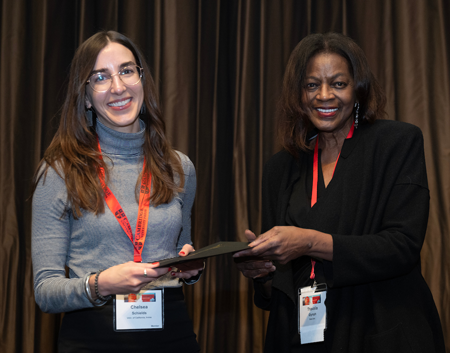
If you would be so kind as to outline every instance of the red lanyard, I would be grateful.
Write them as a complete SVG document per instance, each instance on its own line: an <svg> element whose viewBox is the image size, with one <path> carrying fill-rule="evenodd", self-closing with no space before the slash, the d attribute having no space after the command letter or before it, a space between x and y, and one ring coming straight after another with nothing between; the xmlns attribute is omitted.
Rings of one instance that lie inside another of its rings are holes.
<svg viewBox="0 0 450 353"><path fill-rule="evenodd" d="M149 185L151 185L152 174L143 173L140 190L138 214L134 241L130 224L123 210L114 195L105 182L105 172L103 168L100 168L98 175L105 194L105 200L109 208L125 232L128 236L134 247L134 262L142 262L142 256L141 256L145 242L147 231L149 212L149 202L148 195L150 192ZM99 151L101 152L101 147L97 136L97 138ZM145 170L145 160L144 158L143 170ZM99 157L103 160L101 153Z"/></svg>
<svg viewBox="0 0 450 353"><path fill-rule="evenodd" d="M311 205L311 209L317 201L318 179L318 163L319 165L318 156L319 135L318 133L314 150L313 169L313 183L312 188ZM310 277L311 279L315 278L314 268L316 262L313 260L311 260L312 265L312 269ZM354 130L354 123L353 123L347 136L346 139L352 138ZM332 176L333 177L339 157L341 152L339 152L334 168Z"/></svg>

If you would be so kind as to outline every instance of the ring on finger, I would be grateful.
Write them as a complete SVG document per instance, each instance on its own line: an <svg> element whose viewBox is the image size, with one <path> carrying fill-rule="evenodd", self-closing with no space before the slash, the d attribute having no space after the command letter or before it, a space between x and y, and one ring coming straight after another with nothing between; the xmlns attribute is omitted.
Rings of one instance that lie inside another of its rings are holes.
<svg viewBox="0 0 450 353"><path fill-rule="evenodd" d="M147 271L148 270L144 269L144 277L147 278Z"/></svg>

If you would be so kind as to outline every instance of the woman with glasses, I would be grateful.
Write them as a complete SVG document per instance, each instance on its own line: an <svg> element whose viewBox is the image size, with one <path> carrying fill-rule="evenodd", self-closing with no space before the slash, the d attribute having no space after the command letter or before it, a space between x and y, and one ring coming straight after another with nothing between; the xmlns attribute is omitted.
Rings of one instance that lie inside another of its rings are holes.
<svg viewBox="0 0 450 353"><path fill-rule="evenodd" d="M195 283L202 270L202 263L195 262L182 269L158 268L158 260L186 255L193 251L190 233L190 216L196 188L195 168L188 157L174 150L167 139L154 83L147 65L138 48L125 36L115 31L96 33L79 47L72 62L67 95L62 110L60 125L38 168L34 182L32 238L32 251L36 302L45 313L64 313L58 344L60 352L161 352L198 352L199 348L184 301L181 282Z"/></svg>

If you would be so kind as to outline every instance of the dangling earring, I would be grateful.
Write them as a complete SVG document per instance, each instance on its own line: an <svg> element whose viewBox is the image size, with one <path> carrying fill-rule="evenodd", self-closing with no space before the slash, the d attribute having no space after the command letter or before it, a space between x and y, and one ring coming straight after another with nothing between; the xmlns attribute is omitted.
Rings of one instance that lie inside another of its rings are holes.
<svg viewBox="0 0 450 353"><path fill-rule="evenodd" d="M359 109L359 102L356 102L355 105L356 110L355 115L354 127L356 128L358 127Z"/></svg>
<svg viewBox="0 0 450 353"><path fill-rule="evenodd" d="M93 124L93 120L92 111L91 109L87 109L85 112L86 119L87 123L88 126L92 126Z"/></svg>
<svg viewBox="0 0 450 353"><path fill-rule="evenodd" d="M145 104L144 103L141 107L140 112L141 115L145 114L146 112Z"/></svg>

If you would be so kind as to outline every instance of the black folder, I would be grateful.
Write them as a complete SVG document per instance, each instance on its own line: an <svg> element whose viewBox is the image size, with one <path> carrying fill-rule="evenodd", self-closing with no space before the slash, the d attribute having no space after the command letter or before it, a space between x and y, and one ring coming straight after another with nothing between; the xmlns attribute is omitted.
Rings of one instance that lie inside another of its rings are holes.
<svg viewBox="0 0 450 353"><path fill-rule="evenodd" d="M198 260L225 254L234 253L247 249L249 249L248 242L235 242L221 241L207 246L193 252L183 257L178 257L161 260L158 267L162 267L175 266L182 263L187 262L194 260Z"/></svg>

